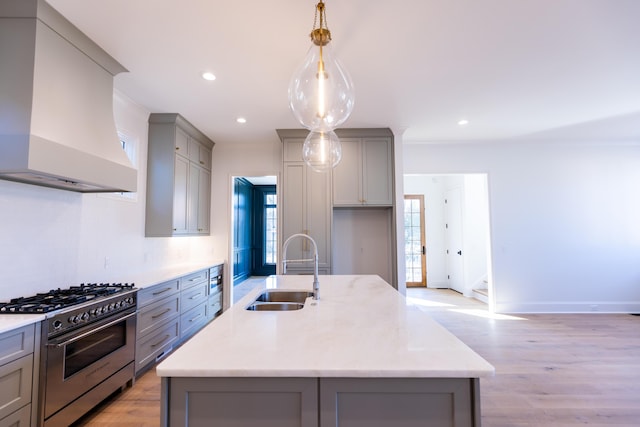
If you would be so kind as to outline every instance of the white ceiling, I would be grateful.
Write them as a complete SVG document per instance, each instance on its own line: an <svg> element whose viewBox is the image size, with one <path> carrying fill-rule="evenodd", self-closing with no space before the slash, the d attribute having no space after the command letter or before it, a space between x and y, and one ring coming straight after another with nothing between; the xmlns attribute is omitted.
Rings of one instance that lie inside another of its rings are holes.
<svg viewBox="0 0 640 427"><path fill-rule="evenodd" d="M350 72L356 88L356 108L344 127L389 127L397 133L404 131L404 142L461 141L531 138L575 138L640 139L640 0L325 0L329 28L332 33L335 53ZM278 140L274 129L299 127L287 107L288 78L307 53L316 0L94 0L47 0L130 71L116 77L116 88L152 112L178 112L220 144ZM199 76L208 69L218 77L214 82L206 82ZM462 117L471 122L463 128L456 124ZM238 116L247 117L246 125L235 123Z"/></svg>

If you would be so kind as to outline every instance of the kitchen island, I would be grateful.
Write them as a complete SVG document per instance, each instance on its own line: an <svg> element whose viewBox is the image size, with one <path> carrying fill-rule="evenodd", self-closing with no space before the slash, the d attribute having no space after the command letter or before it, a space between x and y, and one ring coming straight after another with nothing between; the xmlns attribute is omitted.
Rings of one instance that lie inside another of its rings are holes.
<svg viewBox="0 0 640 427"><path fill-rule="evenodd" d="M173 353L157 367L157 374L162 377L162 412L163 426L261 426L366 427L389 426L480 426L480 399L479 378L493 374L493 367L458 339L419 309L407 305L404 297L377 276L320 276L320 300L307 299L303 309L292 311L251 311L244 309L266 288L311 290L311 278L307 276L274 276L267 279L263 288L255 290Z"/></svg>

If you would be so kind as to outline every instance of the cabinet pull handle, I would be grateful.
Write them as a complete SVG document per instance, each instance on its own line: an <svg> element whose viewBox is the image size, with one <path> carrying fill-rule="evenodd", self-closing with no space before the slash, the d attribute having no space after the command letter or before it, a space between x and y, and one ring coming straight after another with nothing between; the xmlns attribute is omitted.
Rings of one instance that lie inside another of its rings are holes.
<svg viewBox="0 0 640 427"><path fill-rule="evenodd" d="M159 346L168 338L170 338L170 335L166 334L162 339L162 340L155 344L153 344L149 347L154 348Z"/></svg>
<svg viewBox="0 0 640 427"><path fill-rule="evenodd" d="M193 322L197 319L203 315L201 313L199 314L193 318L189 320L189 322Z"/></svg>
<svg viewBox="0 0 640 427"><path fill-rule="evenodd" d="M154 292L151 294L154 296L156 296L171 290L172 289L174 288L166 288L160 291Z"/></svg>
<svg viewBox="0 0 640 427"><path fill-rule="evenodd" d="M202 165L206 164L205 163L205 162L201 160L198 162Z"/></svg>
<svg viewBox="0 0 640 427"><path fill-rule="evenodd" d="M181 148L177 146L175 148L176 152L177 151Z"/></svg>
<svg viewBox="0 0 640 427"><path fill-rule="evenodd" d="M165 314L171 311L171 310L172 309L168 308L167 309L160 313L155 315L151 316L152 319L156 319L163 316Z"/></svg>

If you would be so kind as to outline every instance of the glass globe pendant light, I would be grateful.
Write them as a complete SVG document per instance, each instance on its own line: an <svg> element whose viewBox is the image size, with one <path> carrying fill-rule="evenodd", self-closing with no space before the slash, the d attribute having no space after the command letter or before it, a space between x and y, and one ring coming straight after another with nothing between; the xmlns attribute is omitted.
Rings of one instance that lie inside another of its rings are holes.
<svg viewBox="0 0 640 427"><path fill-rule="evenodd" d="M326 172L334 167L340 162L342 155L341 145L338 137L333 130L311 130L303 144L303 159L310 168L317 172Z"/></svg>
<svg viewBox="0 0 640 427"><path fill-rule="evenodd" d="M345 122L353 110L354 102L354 90L352 81L348 73L333 54L330 44L331 36L326 23L325 7L322 0L316 6L316 11L314 19L314 27L310 35L312 44L303 62L291 78L288 91L290 107L294 115L302 126L312 131L305 142L303 151L319 157L310 158L307 164L315 170L327 170L336 166L341 157L341 148L339 139L333 130ZM331 162L337 158L334 165L320 167L321 162ZM317 151L321 149L334 150L334 153ZM308 144L317 143L313 148L307 146ZM320 141L329 141L330 144L320 143Z"/></svg>

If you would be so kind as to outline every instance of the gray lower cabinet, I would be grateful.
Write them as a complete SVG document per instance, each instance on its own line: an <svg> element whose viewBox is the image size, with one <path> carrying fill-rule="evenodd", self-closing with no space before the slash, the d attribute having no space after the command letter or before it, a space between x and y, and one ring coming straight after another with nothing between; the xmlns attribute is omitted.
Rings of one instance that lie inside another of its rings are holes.
<svg viewBox="0 0 640 427"><path fill-rule="evenodd" d="M318 393L317 380L313 378L172 378L168 380L163 377L163 394L168 386L171 390L171 397L168 406L169 410L167 415L167 406L163 399L163 423L168 420L167 426L209 427L226 426L259 427L318 427Z"/></svg>
<svg viewBox="0 0 640 427"><path fill-rule="evenodd" d="M143 289L138 292L138 309L136 331L136 374L169 352L179 339L180 295L180 280L176 279Z"/></svg>
<svg viewBox="0 0 640 427"><path fill-rule="evenodd" d="M181 283L181 292L180 296L181 302L180 335L180 339L183 340L191 336L207 323L206 311L208 299L209 277L209 269L190 274L180 279Z"/></svg>
<svg viewBox="0 0 640 427"><path fill-rule="evenodd" d="M393 426L414 427L480 427L479 379L473 378L234 378L162 378L162 425L173 427L221 427L232 426L255 427L389 427Z"/></svg>
<svg viewBox="0 0 640 427"><path fill-rule="evenodd" d="M408 378L324 378L320 380L320 427L388 427L392 426L415 427L480 427L479 396L476 379L460 378L432 378L426 379Z"/></svg>
<svg viewBox="0 0 640 427"><path fill-rule="evenodd" d="M33 425L31 421L36 419L32 411L34 407L31 403L36 398L37 390L37 377L34 362L38 360L39 352L35 342L39 334L39 324L33 324L0 334L0 427L7 427L28 426Z"/></svg>
<svg viewBox="0 0 640 427"><path fill-rule="evenodd" d="M166 355L175 347L190 337L212 320L222 311L222 265L217 265L210 268L200 270L172 280L141 289L138 293L138 307L136 331L136 375ZM210 273L212 278L210 282Z"/></svg>

